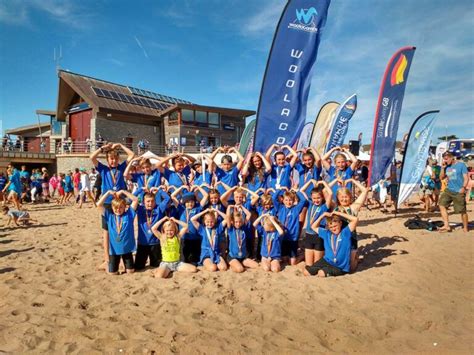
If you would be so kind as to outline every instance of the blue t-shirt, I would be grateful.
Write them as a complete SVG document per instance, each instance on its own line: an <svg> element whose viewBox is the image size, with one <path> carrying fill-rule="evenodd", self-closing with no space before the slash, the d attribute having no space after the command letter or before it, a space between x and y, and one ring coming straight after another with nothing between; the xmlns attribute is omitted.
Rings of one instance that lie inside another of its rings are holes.
<svg viewBox="0 0 474 355"><path fill-rule="evenodd" d="M129 253L134 252L136 248L134 233L134 219L137 213L130 206L127 211L120 216L116 216L112 211L105 209L105 218L107 222L109 237L109 255L123 255Z"/></svg>
<svg viewBox="0 0 474 355"><path fill-rule="evenodd" d="M247 252L246 243L247 239L250 235L250 223L246 223L245 225L238 229L232 226L227 229L227 233L229 244L229 254L230 258L243 259L247 258Z"/></svg>
<svg viewBox="0 0 474 355"><path fill-rule="evenodd" d="M271 232L266 232L262 225L258 225L257 228L258 235L262 237L261 250L261 256L264 257L274 259L281 259L281 242L282 238L277 231Z"/></svg>
<svg viewBox="0 0 474 355"><path fill-rule="evenodd" d="M206 258L210 258L214 264L218 264L220 261L220 255L221 253L220 248L220 244L222 240L223 236L223 228L222 224L218 224L212 229L207 228L201 224L198 231L198 232L202 239L201 246L201 250L200 261L201 265Z"/></svg>
<svg viewBox="0 0 474 355"><path fill-rule="evenodd" d="M461 162L457 162L450 166L446 167L446 175L448 178L447 190L458 193L464 185L464 175L468 174L467 168L465 164Z"/></svg>
<svg viewBox="0 0 474 355"><path fill-rule="evenodd" d="M299 186L300 188L306 183L312 179L314 179L318 181L320 180L321 168L317 168L316 164L310 169L308 169L305 165L300 162L299 162L295 165L295 169L299 174ZM313 188L312 184L307 188Z"/></svg>
<svg viewBox="0 0 474 355"><path fill-rule="evenodd" d="M201 206L196 205L193 209L188 209L182 205L178 205L176 213L178 219L188 224L188 232L181 239L196 240L201 240L201 236L196 229L191 221L191 218L200 213L202 210Z"/></svg>
<svg viewBox="0 0 474 355"><path fill-rule="evenodd" d="M160 204L155 206L155 208L151 210L147 210L144 205L139 205L136 212L138 221L138 232L137 245L154 245L159 244L159 239L155 237L151 229L154 224L164 217L164 213L166 209L168 203L165 199Z"/></svg>
<svg viewBox="0 0 474 355"><path fill-rule="evenodd" d="M238 185L239 181L238 177L239 173L238 167L234 166L228 171L225 171L219 167L217 167L215 171L215 175L217 179L217 181L221 181L227 185L232 188L233 187ZM221 195L225 193L226 189L221 185L217 185L217 189Z"/></svg>
<svg viewBox="0 0 474 355"><path fill-rule="evenodd" d="M273 165L272 168L269 178L267 182L267 186L272 187L270 188L277 189L277 185L282 186L289 188L291 188L291 178L292 167L288 164L287 164L283 167Z"/></svg>
<svg viewBox="0 0 474 355"><path fill-rule="evenodd" d="M72 192L73 190L73 184L72 177L70 175L66 175L64 181L64 190L67 194L67 192Z"/></svg>
<svg viewBox="0 0 474 355"><path fill-rule="evenodd" d="M273 208L272 208L268 210L265 210L263 206L259 205L256 209L259 216L264 214L268 214L272 216L277 216L277 212L274 206Z"/></svg>
<svg viewBox="0 0 474 355"><path fill-rule="evenodd" d="M330 264L339 268L348 273L350 269L351 245L351 231L348 226L343 228L340 234L336 236L334 235L328 230L324 228L319 228L318 233L319 237L323 239L324 243L325 251L324 259Z"/></svg>
<svg viewBox="0 0 474 355"><path fill-rule="evenodd" d="M104 195L107 191L112 190L117 191L127 189L126 184L123 175L127 165L126 160L114 168L112 168L99 162L97 166L97 171L101 176L102 180L101 191ZM110 195L106 199L105 203L110 203L114 197Z"/></svg>
<svg viewBox="0 0 474 355"><path fill-rule="evenodd" d="M245 181L246 181L248 189L254 192L261 188L266 188L267 184L267 180L270 174L266 172L264 172L262 179L261 181L258 173L256 173L252 176L247 176Z"/></svg>
<svg viewBox="0 0 474 355"><path fill-rule="evenodd" d="M163 174L164 178L168 181L169 184L177 188L178 188L184 185L188 185L189 181L189 177L191 170L189 166L187 166L183 168L182 172L179 173L174 171L167 168L164 169L164 173Z"/></svg>
<svg viewBox="0 0 474 355"><path fill-rule="evenodd" d="M9 176L11 183L8 188L8 191L13 191L17 193L19 196L22 192L22 186L20 178L20 174L18 170L17 169L13 169L13 171L12 175Z"/></svg>
<svg viewBox="0 0 474 355"><path fill-rule="evenodd" d="M328 211L328 206L324 203L318 206L309 201L308 204L307 212L305 222L305 231L307 234L311 234L313 235L317 233L310 226L323 214ZM321 221L320 226L325 228L326 224L326 220L324 217Z"/></svg>
<svg viewBox="0 0 474 355"><path fill-rule="evenodd" d="M200 186L205 183L209 185L211 185L212 179L212 173L211 173L207 171L206 172L205 174L200 174L196 172L195 175L194 179L193 184L194 185ZM206 187L205 187L206 189L208 188Z"/></svg>
<svg viewBox="0 0 474 355"><path fill-rule="evenodd" d="M283 224L285 231L284 239L294 241L298 240L299 234L299 215L304 207L306 203L305 199L300 197L297 205L293 205L292 207L288 208L282 203L278 202L278 199L274 199L274 205L277 210L277 214L279 221Z"/></svg>
<svg viewBox="0 0 474 355"><path fill-rule="evenodd" d="M143 173L136 173L132 174L132 182L137 183L137 189L134 195L138 195L142 196L144 194L144 190L145 186L149 191L153 187L159 187L161 184L161 174L159 170L153 169L150 175L146 175Z"/></svg>
<svg viewBox="0 0 474 355"><path fill-rule="evenodd" d="M30 179L30 175L28 171L24 170L26 171L20 171L20 178L23 179L29 180Z"/></svg>
<svg viewBox="0 0 474 355"><path fill-rule="evenodd" d="M343 181L352 178L353 174L353 170L349 167L342 171L337 170L334 166L331 166L329 170L327 172L329 176L329 180L332 181L337 178L339 178L343 180ZM337 196L336 196L338 189L342 187L337 183L332 186L333 196L333 200L337 202ZM352 189L352 183L350 183L344 186L350 190Z"/></svg>

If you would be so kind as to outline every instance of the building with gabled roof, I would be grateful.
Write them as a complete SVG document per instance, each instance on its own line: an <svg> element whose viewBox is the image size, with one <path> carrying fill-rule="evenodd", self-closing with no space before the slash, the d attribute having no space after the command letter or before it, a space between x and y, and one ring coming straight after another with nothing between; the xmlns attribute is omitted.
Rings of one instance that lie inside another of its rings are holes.
<svg viewBox="0 0 474 355"><path fill-rule="evenodd" d="M59 89L56 119L66 126L64 138L72 137L74 152L79 152L86 147L81 143L89 139L95 144L96 138L100 135L105 141L122 142L133 148L142 138L150 143L150 149L158 152L166 145L177 145L191 150L201 144L208 146L231 145L238 143L245 126L245 118L255 114L254 111L199 105L188 101L129 86L114 83L67 71L59 70Z"/></svg>

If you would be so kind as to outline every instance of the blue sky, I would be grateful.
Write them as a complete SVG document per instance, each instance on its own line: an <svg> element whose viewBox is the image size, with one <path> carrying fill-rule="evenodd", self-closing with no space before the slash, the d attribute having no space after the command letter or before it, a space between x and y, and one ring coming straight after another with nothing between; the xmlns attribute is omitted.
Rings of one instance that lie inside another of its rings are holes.
<svg viewBox="0 0 474 355"><path fill-rule="evenodd" d="M108 0L80 1L32 0L28 1L0 0L0 119L4 129L34 123L36 119L35 109L56 109L58 83L52 51L62 45L61 68L110 81L134 86L185 99L201 104L256 110L263 75L275 27L285 3L281 0L232 0L116 1ZM374 116L380 84L388 60L398 48L408 45L417 46L407 85L400 123L399 136L403 135L417 116L428 110L441 109L434 137L442 136L446 132L466 138L474 137L474 3L470 0L445 1L429 0L332 0L326 26L321 42L308 105L308 120L312 120L324 103L332 100L341 101L356 92L358 96L358 109L352 119L347 139L355 139L360 131L364 133L364 143L368 143L372 134Z"/></svg>

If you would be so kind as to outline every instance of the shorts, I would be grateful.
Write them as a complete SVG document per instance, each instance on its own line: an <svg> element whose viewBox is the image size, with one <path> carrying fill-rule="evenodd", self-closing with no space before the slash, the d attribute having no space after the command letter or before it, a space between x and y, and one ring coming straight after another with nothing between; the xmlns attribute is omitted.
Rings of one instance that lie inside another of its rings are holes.
<svg viewBox="0 0 474 355"><path fill-rule="evenodd" d="M168 262L162 261L159 266L161 268L166 268L173 272L178 271L179 271L179 269L184 263L180 261L174 262Z"/></svg>
<svg viewBox="0 0 474 355"><path fill-rule="evenodd" d="M467 212L466 207L466 197L465 193L459 193L453 192L447 189L441 193L439 200L439 205L443 206L443 207L447 208L449 207L451 203L453 203L454 211L454 213L458 213L463 214Z"/></svg>
<svg viewBox="0 0 474 355"><path fill-rule="evenodd" d="M298 245L298 241L286 240L282 240L281 249L281 256L284 257L288 257L293 258L297 256Z"/></svg>
<svg viewBox="0 0 474 355"><path fill-rule="evenodd" d="M304 231L303 234L304 234L303 243L305 249L321 251L325 250L324 246L324 242L322 238L321 238L316 234L311 234Z"/></svg>
<svg viewBox="0 0 474 355"><path fill-rule="evenodd" d="M106 231L108 231L108 227L106 217L105 219L105 214L102 214L101 217L102 225L102 229ZM105 204L104 202L103 208L107 210L112 211L112 209L111 204Z"/></svg>
<svg viewBox="0 0 474 355"><path fill-rule="evenodd" d="M358 248L358 242L357 233L356 231L352 231L351 236L351 250L357 250Z"/></svg>
<svg viewBox="0 0 474 355"><path fill-rule="evenodd" d="M127 270L134 269L133 253L128 253L127 254L119 255L109 255L109 259L108 268L109 272L112 273L118 272L120 261L120 259L122 259L124 263L126 271Z"/></svg>
<svg viewBox="0 0 474 355"><path fill-rule="evenodd" d="M201 240L197 239L183 239L182 242L182 258L184 262L189 263L194 265L198 264L200 260L201 250Z"/></svg>
<svg viewBox="0 0 474 355"><path fill-rule="evenodd" d="M146 263L149 257L151 267L158 267L162 259L161 248L160 244L148 245L143 245L137 244L137 251L135 257L135 270L141 270L145 268Z"/></svg>
<svg viewBox="0 0 474 355"><path fill-rule="evenodd" d="M312 275L317 275L318 271L320 270L324 271L324 272L327 277L332 276L341 276L346 274L348 273L339 268L333 265L332 265L323 258L321 258L312 265L310 266L306 266L306 270Z"/></svg>
<svg viewBox="0 0 474 355"><path fill-rule="evenodd" d="M399 184L395 183L393 183L389 185L389 190L391 198L392 201L396 201L398 197L398 192Z"/></svg>

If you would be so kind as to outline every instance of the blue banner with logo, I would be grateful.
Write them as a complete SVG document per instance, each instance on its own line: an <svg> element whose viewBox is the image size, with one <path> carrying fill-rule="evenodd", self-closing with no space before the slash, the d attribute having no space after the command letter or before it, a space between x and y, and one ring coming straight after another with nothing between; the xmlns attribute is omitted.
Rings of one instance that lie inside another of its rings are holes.
<svg viewBox="0 0 474 355"><path fill-rule="evenodd" d="M415 47L404 47L399 50L393 55L388 64L382 82L375 117L372 140L369 173L369 186L375 185L379 181L385 177L385 173L392 162L395 152L395 147L403 99L408 76L415 50Z"/></svg>
<svg viewBox="0 0 474 355"><path fill-rule="evenodd" d="M318 50L322 30L325 24L330 0L290 0L285 7L277 27L270 52L263 80L258 109L254 146L254 151L264 151L273 144L293 146L299 137L305 122L307 101L310 88L312 73Z"/></svg>
<svg viewBox="0 0 474 355"><path fill-rule="evenodd" d="M357 98L356 94L353 94L341 105L336 113L336 117L334 121L325 151L326 152L333 148L337 146L341 146L343 143L347 133L349 125L349 121L352 117L357 107Z"/></svg>
<svg viewBox="0 0 474 355"><path fill-rule="evenodd" d="M426 161L428 157L430 144L438 111L429 111L419 116L413 124L408 135L405 152L402 165L400 177L400 184L398 198L398 207L409 198L414 189L420 184L421 179L426 167Z"/></svg>

